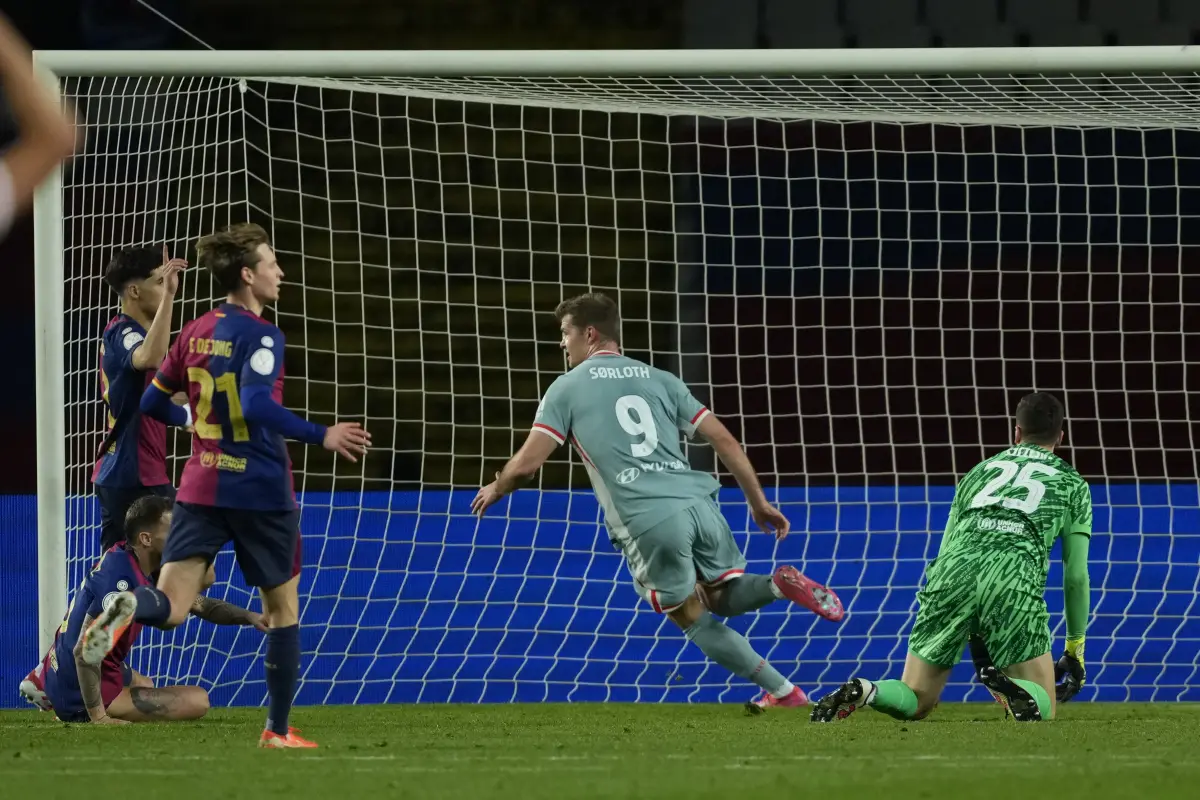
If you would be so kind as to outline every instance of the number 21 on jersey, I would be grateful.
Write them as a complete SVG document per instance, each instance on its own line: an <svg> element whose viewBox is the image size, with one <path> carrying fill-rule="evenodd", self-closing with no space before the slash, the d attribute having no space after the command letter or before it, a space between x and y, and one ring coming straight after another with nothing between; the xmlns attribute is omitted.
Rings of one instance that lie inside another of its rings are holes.
<svg viewBox="0 0 1200 800"><path fill-rule="evenodd" d="M243 415L235 375L231 373L225 373L214 378L208 370L198 367L188 367L188 381L199 385L199 397L196 407L196 418L193 424L196 435L202 439L218 440L222 438L223 432L220 422L210 422L209 418L213 410L213 401L215 393L224 393L227 402L230 422L233 432L233 441L238 442L250 441L249 431Z"/></svg>

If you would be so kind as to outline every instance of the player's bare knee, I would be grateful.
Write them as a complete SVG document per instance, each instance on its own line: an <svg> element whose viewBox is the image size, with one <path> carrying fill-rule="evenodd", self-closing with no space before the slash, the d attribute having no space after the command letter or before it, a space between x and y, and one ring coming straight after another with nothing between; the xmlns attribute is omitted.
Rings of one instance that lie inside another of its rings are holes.
<svg viewBox="0 0 1200 800"><path fill-rule="evenodd" d="M937 698L930 698L924 695L918 694L918 707L912 719L919 721L927 718L936 708L940 704Z"/></svg>
<svg viewBox="0 0 1200 800"><path fill-rule="evenodd" d="M193 720L203 718L211 707L210 699L208 693L204 688L196 686L182 686L180 687L173 687L171 691L177 692L178 700L170 717L177 720Z"/></svg>
<svg viewBox="0 0 1200 800"><path fill-rule="evenodd" d="M705 606L696 594L690 594L682 605L665 612L668 617L682 630L687 630L699 620L706 610Z"/></svg>
<svg viewBox="0 0 1200 800"><path fill-rule="evenodd" d="M187 704L193 715L191 718L196 719L203 717L211 707L210 697L207 691L201 687L186 687L192 690L188 693L187 700Z"/></svg>

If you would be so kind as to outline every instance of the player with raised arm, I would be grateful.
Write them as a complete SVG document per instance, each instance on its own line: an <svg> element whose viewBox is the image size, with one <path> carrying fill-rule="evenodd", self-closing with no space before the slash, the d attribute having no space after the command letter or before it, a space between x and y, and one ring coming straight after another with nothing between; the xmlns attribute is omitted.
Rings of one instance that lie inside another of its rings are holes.
<svg viewBox="0 0 1200 800"><path fill-rule="evenodd" d="M836 622L844 613L837 595L788 566L778 567L773 576L744 574L746 562L714 500L720 485L712 475L692 470L681 450L679 433L706 439L743 489L756 525L781 540L788 534L789 520L768 502L754 470L736 438L692 394L680 378L619 353L620 317L615 302L601 294L587 294L562 302L556 310L569 367L546 391L527 441L491 483L478 491L471 508L479 514L530 479L557 447L571 440L583 461L604 513L611 543L623 552L638 593L659 613L665 614L714 662L761 687L764 693L746 704L751 711L806 705L806 695L756 653L745 637L712 617L741 615L785 598Z"/></svg>
<svg viewBox="0 0 1200 800"><path fill-rule="evenodd" d="M105 280L121 298L121 311L105 326L100 347L99 380L105 406L108 431L91 476L101 508L101 553L124 539L124 519L129 506L142 495L153 494L174 498L174 491L166 470L166 425L158 420L141 414L140 400L169 351L173 301L178 290L181 272L188 264L182 259L171 259L165 244L160 251L152 247L128 248L117 253L106 267ZM173 406L167 409L168 423L180 427L190 424L190 408Z"/></svg>
<svg viewBox="0 0 1200 800"><path fill-rule="evenodd" d="M158 571L171 524L172 499L148 494L133 503L128 513L127 538L106 552L80 586L42 666L45 683L45 710L53 710L61 721L104 724L198 719L210 708L208 694L201 686L185 685L156 688L151 680L133 671L125 662L141 628L131 623L117 638L110 652L95 665L82 659L83 634L122 591L148 583ZM252 626L265 633L267 628L260 614L223 602L196 595L189 607L189 613L217 624Z"/></svg>
<svg viewBox="0 0 1200 800"><path fill-rule="evenodd" d="M75 146L75 130L69 117L60 106L55 96L42 85L34 72L30 48L4 15L0 13L0 81L19 128L18 139L0 158L0 240L4 237L16 215L29 206L35 190L59 163L73 153Z"/></svg>
<svg viewBox="0 0 1200 800"><path fill-rule="evenodd" d="M259 588L270 624L265 662L270 712L258 745L271 748L316 748L287 725L300 663L298 579L299 518L285 438L321 445L352 461L367 450L371 436L356 423L340 423L327 427L307 421L282 406L285 339L279 328L261 317L265 306L278 300L283 273L263 228L246 222L205 237L197 243L197 259L227 296L226 302L183 327L141 404L143 412L161 419L168 413L172 394L186 387L194 418L193 448L180 482L172 525L157 586L121 593L86 632L82 657L88 663L98 663L131 621L169 630L184 621L216 553L232 539L237 562L248 584Z"/></svg>
<svg viewBox="0 0 1200 800"><path fill-rule="evenodd" d="M141 397L167 353L172 322L173 299L179 287L180 273L188 264L183 260L170 258L165 244L160 252L150 247L120 250L107 265L104 279L121 298L121 311L108 322L102 334L99 351L99 386L105 407L106 432L91 476L101 510L100 554L126 538L125 518L132 503L146 494L175 497L166 469L166 426L160 421L142 416L139 406ZM20 684L20 694L36 706L44 708L44 671L40 663ZM190 408L174 407L168 410L168 423L177 426L190 425Z"/></svg>
<svg viewBox="0 0 1200 800"><path fill-rule="evenodd" d="M979 679L1019 722L1054 718L1056 700L1067 701L1084 685L1083 649L1089 606L1088 549L1092 528L1092 507L1089 486L1074 468L1054 452L1063 439L1063 405L1053 396L1039 391L1022 398L1017 407L1013 446L974 467L958 484L938 557L926 569L926 585L917 595L920 607L909 641L909 652L901 679L877 681L855 678L821 700L812 711L811 720L821 722L844 718L865 705L901 720L923 719L935 708L953 666L958 662L969 639ZM1050 653L1051 639L1045 595L1050 552L1056 539L1062 539L1067 645L1058 676Z"/></svg>

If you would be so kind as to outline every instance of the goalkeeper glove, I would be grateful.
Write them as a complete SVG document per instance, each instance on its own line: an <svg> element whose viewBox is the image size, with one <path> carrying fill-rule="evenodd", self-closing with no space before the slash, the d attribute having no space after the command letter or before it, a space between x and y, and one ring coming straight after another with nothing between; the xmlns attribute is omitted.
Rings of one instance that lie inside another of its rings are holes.
<svg viewBox="0 0 1200 800"><path fill-rule="evenodd" d="M1068 639L1065 651L1055 665L1056 696L1059 703L1070 701L1078 693L1085 683L1086 674L1084 662L1084 638Z"/></svg>

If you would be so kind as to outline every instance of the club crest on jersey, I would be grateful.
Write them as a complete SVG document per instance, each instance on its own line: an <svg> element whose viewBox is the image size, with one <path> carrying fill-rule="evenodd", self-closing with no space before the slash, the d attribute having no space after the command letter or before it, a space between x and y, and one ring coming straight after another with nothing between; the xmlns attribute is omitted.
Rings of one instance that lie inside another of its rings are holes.
<svg viewBox="0 0 1200 800"><path fill-rule="evenodd" d="M107 611L115 601L119 594L119 592L110 592L103 597L101 605L103 610Z"/></svg>
<svg viewBox="0 0 1200 800"><path fill-rule="evenodd" d="M269 348L273 347L274 342L272 338L268 336L263 336L261 339L261 343L264 347Z"/></svg>
<svg viewBox="0 0 1200 800"><path fill-rule="evenodd" d="M119 592L120 591L126 591L129 587L129 583L123 579L118 581L116 585Z"/></svg>
<svg viewBox="0 0 1200 800"><path fill-rule="evenodd" d="M621 471L616 476L616 481L620 484L629 484L635 481L641 474L641 470L635 467L631 467Z"/></svg>
<svg viewBox="0 0 1200 800"><path fill-rule="evenodd" d="M256 351L252 354L249 362L252 370L259 375L268 376L273 372L275 360L274 353L270 350L264 348Z"/></svg>

